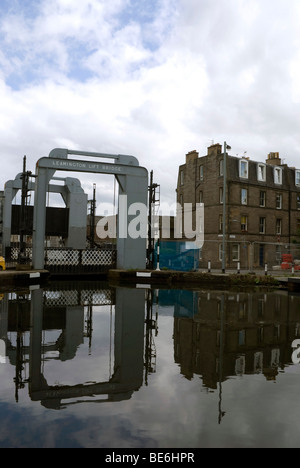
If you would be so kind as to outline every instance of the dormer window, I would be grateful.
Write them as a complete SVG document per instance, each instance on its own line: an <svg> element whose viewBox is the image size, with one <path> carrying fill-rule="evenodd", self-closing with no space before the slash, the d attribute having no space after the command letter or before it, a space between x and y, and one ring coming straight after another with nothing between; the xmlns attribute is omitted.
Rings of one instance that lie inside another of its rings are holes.
<svg viewBox="0 0 300 468"><path fill-rule="evenodd" d="M248 167L249 163L248 160L245 160L243 159L239 161L239 177L247 179L248 177Z"/></svg>
<svg viewBox="0 0 300 468"><path fill-rule="evenodd" d="M274 180L275 184L282 185L282 168L278 167L275 167L274 170Z"/></svg>
<svg viewBox="0 0 300 468"><path fill-rule="evenodd" d="M258 181L265 182L266 180L266 165L264 164L259 163L257 166L257 177Z"/></svg>

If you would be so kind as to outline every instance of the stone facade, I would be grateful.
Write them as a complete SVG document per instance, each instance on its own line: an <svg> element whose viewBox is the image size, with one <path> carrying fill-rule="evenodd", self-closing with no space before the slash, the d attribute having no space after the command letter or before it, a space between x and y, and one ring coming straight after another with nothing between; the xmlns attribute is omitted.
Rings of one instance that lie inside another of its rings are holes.
<svg viewBox="0 0 300 468"><path fill-rule="evenodd" d="M262 267L268 262L273 266L282 262L282 255L290 252L290 248L300 242L300 170L283 165L278 153L270 153L265 162L259 162L244 158L234 157L227 154L226 187L226 267L235 268L238 264L247 269ZM177 186L177 202L181 204L191 203L194 211L197 203L204 203L205 222L204 229L205 242L200 255L199 268L205 268L210 260L212 268L220 268L222 261L223 221L224 167L223 147L219 144L214 144L208 148L207 155L200 157L197 151L191 151L186 156L186 162L179 167ZM293 259L300 258L300 251L293 254Z"/></svg>

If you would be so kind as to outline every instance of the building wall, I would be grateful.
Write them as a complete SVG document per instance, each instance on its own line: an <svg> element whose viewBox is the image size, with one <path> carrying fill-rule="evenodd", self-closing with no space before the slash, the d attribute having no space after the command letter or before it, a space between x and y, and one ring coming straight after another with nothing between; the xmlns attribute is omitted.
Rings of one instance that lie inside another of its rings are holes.
<svg viewBox="0 0 300 468"><path fill-rule="evenodd" d="M246 268L262 266L268 260L272 262L279 254L279 245L300 242L300 184L296 185L296 169L283 165L278 153L270 153L266 161L253 161L248 158L241 158L227 155L226 220L226 239L227 243L226 254L227 267L236 267L238 261L242 263L242 267ZM181 204L186 203L192 203L194 211L197 203L204 202L205 224L205 243L203 247L199 267L206 267L208 261L212 261L212 268L219 268L221 264L219 248L222 243L223 191L224 180L222 168L223 162L223 150L221 145L215 144L208 148L208 155L200 157L197 151L192 151L186 155L186 163L179 167L177 189L177 202ZM246 177L241 177L242 163L247 169ZM276 183L274 171L278 171L282 178ZM265 203L262 207L262 192L264 192ZM263 170L264 180L258 179ZM267 243L274 243L269 247Z"/></svg>

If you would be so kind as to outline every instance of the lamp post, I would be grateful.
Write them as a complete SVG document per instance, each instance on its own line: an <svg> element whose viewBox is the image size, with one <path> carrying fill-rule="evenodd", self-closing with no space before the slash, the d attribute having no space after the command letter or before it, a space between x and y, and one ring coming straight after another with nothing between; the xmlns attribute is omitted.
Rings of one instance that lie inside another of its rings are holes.
<svg viewBox="0 0 300 468"><path fill-rule="evenodd" d="M231 146L227 145L225 140L224 145L224 149L223 170L223 219L223 224L222 255L222 273L225 273L226 265L226 223L227 225L226 218L226 203L227 181L227 152L226 154L227 149L231 150Z"/></svg>

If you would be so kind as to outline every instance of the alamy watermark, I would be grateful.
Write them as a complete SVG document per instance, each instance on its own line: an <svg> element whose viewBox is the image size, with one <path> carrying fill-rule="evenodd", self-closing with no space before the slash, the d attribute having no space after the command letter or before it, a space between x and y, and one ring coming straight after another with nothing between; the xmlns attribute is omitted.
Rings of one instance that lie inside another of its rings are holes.
<svg viewBox="0 0 300 468"><path fill-rule="evenodd" d="M162 237L165 239L180 239L192 241L191 248L198 249L202 248L204 241L204 203L197 203L193 209L193 203L185 203L182 205L177 203L172 205L165 205L160 207L159 213L155 213L155 206L151 207L151 238L158 239ZM149 211L147 205L139 203L128 204L127 195L120 195L119 199L118 216L104 216L97 224L96 230L97 235L100 239L115 238L117 237L122 239L127 238L135 239L142 238L147 239L149 234ZM174 217L174 228L171 227L171 217ZM168 215L161 215L163 210Z"/></svg>
<svg viewBox="0 0 300 468"><path fill-rule="evenodd" d="M5 364L6 362L6 345L4 340L0 339L0 364Z"/></svg>
<svg viewBox="0 0 300 468"><path fill-rule="evenodd" d="M300 362L300 339L293 340L292 347L294 350L292 354L292 362L295 364L299 364Z"/></svg>

